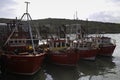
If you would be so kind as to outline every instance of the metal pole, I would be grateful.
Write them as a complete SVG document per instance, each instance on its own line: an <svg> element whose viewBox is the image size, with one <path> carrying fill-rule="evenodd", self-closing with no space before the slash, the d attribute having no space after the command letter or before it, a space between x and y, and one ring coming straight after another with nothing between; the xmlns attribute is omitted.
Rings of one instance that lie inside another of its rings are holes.
<svg viewBox="0 0 120 80"><path fill-rule="evenodd" d="M32 43L33 51L34 55L35 53L35 47L33 39L32 31L29 19L29 17L31 21L32 19L29 13L28 12L28 4L31 2L25 2L26 4L26 13L25 13L27 16L27 20L29 28L30 35Z"/></svg>
<svg viewBox="0 0 120 80"><path fill-rule="evenodd" d="M28 4L30 4L30 2L25 2L26 4L26 13L28 13Z"/></svg>

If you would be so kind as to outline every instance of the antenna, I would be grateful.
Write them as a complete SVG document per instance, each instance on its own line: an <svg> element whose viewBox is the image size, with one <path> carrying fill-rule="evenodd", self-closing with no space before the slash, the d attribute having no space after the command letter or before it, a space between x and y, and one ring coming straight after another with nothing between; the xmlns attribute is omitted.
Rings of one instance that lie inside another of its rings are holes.
<svg viewBox="0 0 120 80"><path fill-rule="evenodd" d="M30 18L31 21L32 19L29 13L28 12L28 4L30 4L30 2L25 2L26 4L26 13L25 12L21 18L21 21L26 14L27 17L27 22Z"/></svg>
<svg viewBox="0 0 120 80"><path fill-rule="evenodd" d="M77 10L76 12L76 21L77 19Z"/></svg>
<svg viewBox="0 0 120 80"><path fill-rule="evenodd" d="M76 20L78 20L77 10L76 13Z"/></svg>
<svg viewBox="0 0 120 80"><path fill-rule="evenodd" d="M76 11L73 16L74 18L74 20L78 20L78 18L77 11Z"/></svg>
<svg viewBox="0 0 120 80"><path fill-rule="evenodd" d="M26 13L28 13L28 4L30 4L30 2L25 1L26 5Z"/></svg>
<svg viewBox="0 0 120 80"><path fill-rule="evenodd" d="M75 13L73 16L73 17L75 21Z"/></svg>

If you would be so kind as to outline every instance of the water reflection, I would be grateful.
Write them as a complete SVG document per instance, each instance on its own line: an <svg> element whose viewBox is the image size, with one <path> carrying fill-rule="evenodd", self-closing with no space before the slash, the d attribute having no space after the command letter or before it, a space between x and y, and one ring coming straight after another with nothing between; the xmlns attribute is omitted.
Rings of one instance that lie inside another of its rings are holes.
<svg viewBox="0 0 120 80"><path fill-rule="evenodd" d="M113 57L97 57L95 62L85 61L79 61L79 63L77 67L78 72L80 77L78 78L81 80L100 80L104 79L104 76L108 74L116 74L116 72L111 69L114 69L116 65L115 64L113 61Z"/></svg>
<svg viewBox="0 0 120 80"><path fill-rule="evenodd" d="M45 76L43 70L41 70L43 69L39 70L36 74L31 76L20 75L9 73L5 74L7 75L1 76L1 79L0 80L45 80Z"/></svg>
<svg viewBox="0 0 120 80"><path fill-rule="evenodd" d="M74 66L59 66L52 64L50 64L45 67L45 71L46 75L47 75L46 80L78 80L79 76L79 75L76 69L76 66L72 67Z"/></svg>
<svg viewBox="0 0 120 80"><path fill-rule="evenodd" d="M85 61L83 60L79 61L78 65L74 67L60 66L49 64L47 64L45 68L46 80L100 80L105 79L105 76L109 74L116 74L116 72L114 70L115 66L116 66L114 62L113 61L114 58L112 57L98 57L97 56L96 61L92 62L94 61Z"/></svg>

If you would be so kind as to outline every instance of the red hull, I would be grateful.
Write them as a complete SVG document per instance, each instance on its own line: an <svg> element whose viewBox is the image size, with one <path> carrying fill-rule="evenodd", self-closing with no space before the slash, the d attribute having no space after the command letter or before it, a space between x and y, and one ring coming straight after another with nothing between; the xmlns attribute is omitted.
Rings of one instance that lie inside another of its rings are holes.
<svg viewBox="0 0 120 80"><path fill-rule="evenodd" d="M7 57L7 70L13 73L27 75L32 75L37 72L40 68L42 64L44 58L44 54L39 54L35 55L6 55Z"/></svg>
<svg viewBox="0 0 120 80"><path fill-rule="evenodd" d="M50 58L52 62L58 65L67 65L72 66L76 65L79 59L79 55L77 53L70 51L72 52L60 53L52 53L50 54Z"/></svg>
<svg viewBox="0 0 120 80"><path fill-rule="evenodd" d="M100 47L98 51L98 55L107 56L112 56L114 50L116 46L114 44L113 46L101 47Z"/></svg>
<svg viewBox="0 0 120 80"><path fill-rule="evenodd" d="M97 53L97 49L92 49L88 50L79 50L79 58L82 59L91 60L95 60Z"/></svg>

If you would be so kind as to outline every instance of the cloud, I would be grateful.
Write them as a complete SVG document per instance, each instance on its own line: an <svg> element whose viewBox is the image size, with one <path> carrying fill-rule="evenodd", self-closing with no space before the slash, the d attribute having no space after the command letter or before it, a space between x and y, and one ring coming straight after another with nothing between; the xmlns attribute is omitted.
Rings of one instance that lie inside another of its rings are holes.
<svg viewBox="0 0 120 80"><path fill-rule="evenodd" d="M119 14L120 12L117 13L113 11L114 12L110 11L102 11L104 12L100 12L92 14L89 18L91 20L98 21L107 22L120 23L120 18Z"/></svg>
<svg viewBox="0 0 120 80"><path fill-rule="evenodd" d="M106 0L106 3L113 4L116 6L119 6L120 4L120 0Z"/></svg>
<svg viewBox="0 0 120 80"><path fill-rule="evenodd" d="M15 8L14 7L17 3L13 0L1 0L0 3L0 18L9 18L11 15L11 17L15 15Z"/></svg>
<svg viewBox="0 0 120 80"><path fill-rule="evenodd" d="M96 21L108 22L119 23L120 23L120 14L119 16L120 12L120 0L105 0L105 4L106 6L100 10L98 10L98 11L91 14L90 14L88 18L91 20Z"/></svg>
<svg viewBox="0 0 120 80"><path fill-rule="evenodd" d="M116 2L120 2L120 0L110 0L108 1Z"/></svg>

